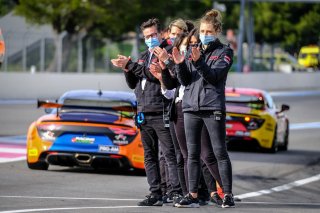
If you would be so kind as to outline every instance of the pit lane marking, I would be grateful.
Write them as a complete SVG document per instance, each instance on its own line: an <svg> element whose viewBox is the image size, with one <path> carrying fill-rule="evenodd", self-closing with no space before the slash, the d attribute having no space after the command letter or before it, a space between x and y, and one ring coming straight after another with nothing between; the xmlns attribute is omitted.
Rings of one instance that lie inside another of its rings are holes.
<svg viewBox="0 0 320 213"><path fill-rule="evenodd" d="M57 211L74 210L92 209L110 209L133 208L143 208L143 206L107 206L105 207L74 207L56 208L52 208L34 209L27 209L17 210L1 211L0 213L18 213L31 212L48 211Z"/></svg>
<svg viewBox="0 0 320 213"><path fill-rule="evenodd" d="M320 174L307 178L299 180L286 184L280 186L274 187L270 189L266 189L254 192L251 192L235 196L235 197L239 199L243 199L253 197L255 197L263 195L270 194L275 192L279 192L291 189L295 187L301 186L309 183L319 181L320 179Z"/></svg>
<svg viewBox="0 0 320 213"><path fill-rule="evenodd" d="M320 122L310 122L308 123L298 123L290 124L290 130L294 130L309 129L319 129L320 127Z"/></svg>
<svg viewBox="0 0 320 213"><path fill-rule="evenodd" d="M320 174L313 176L286 184L269 189L261 190L260 191L247 193L235 196L235 198L242 199L264 195L268 194L287 190L310 183L315 182L320 180ZM57 211L70 210L93 209L105 209L128 208L138 208L142 206L109 206L107 207L76 207L56 208L34 209L8 210L10 211L0 211L0 213L22 213L27 212L48 211ZM64 197L47 197L25 196L0 196L0 198L18 198L41 199L58 199L81 200L102 200L125 201L136 201L141 199L127 199L105 198L86 198ZM241 203L264 204L269 204L282 205L282 203L260 202L243 202ZM306 203L292 203L292 205L303 205ZM305 204L308 205L312 205L319 206L320 204L317 203L313 204ZM290 205L290 203L283 203L283 205Z"/></svg>
<svg viewBox="0 0 320 213"><path fill-rule="evenodd" d="M240 202L243 204L254 204L265 205L269 205L286 206L320 206L320 203L292 203L288 202L290 203L284 202L285 203L275 202Z"/></svg>
<svg viewBox="0 0 320 213"><path fill-rule="evenodd" d="M112 198L87 198L69 197L47 197L29 196L0 196L0 198L19 198L36 199L54 199L71 200L98 200L115 201L139 201L142 199L130 199ZM1 211L0 213L2 213Z"/></svg>

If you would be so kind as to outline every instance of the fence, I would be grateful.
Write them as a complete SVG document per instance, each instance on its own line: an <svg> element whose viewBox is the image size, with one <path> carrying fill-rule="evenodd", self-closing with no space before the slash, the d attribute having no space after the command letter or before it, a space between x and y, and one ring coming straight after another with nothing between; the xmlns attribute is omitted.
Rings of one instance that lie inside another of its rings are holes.
<svg viewBox="0 0 320 213"><path fill-rule="evenodd" d="M3 65L0 70L6 72L18 71L19 72L69 72L88 73L97 72L99 73L119 71L110 65L110 58L116 57L119 53L127 55L132 55L137 58L137 47L138 45L135 39L130 39L120 42L112 42L107 39L99 39L83 35L80 35L73 37L65 33L56 36L43 33L38 33L28 32L21 33L18 31L2 31L6 46L6 53L4 59Z"/></svg>

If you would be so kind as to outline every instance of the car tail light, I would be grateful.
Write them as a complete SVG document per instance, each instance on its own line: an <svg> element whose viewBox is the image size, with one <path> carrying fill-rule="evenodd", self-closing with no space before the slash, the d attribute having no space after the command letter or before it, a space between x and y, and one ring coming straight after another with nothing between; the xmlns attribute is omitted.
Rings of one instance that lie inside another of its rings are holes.
<svg viewBox="0 0 320 213"><path fill-rule="evenodd" d="M261 127L265 120L264 119L249 117L251 116L246 116L243 118L246 128L249 130L255 130Z"/></svg>
<svg viewBox="0 0 320 213"><path fill-rule="evenodd" d="M37 127L38 133L42 140L49 141L54 141L56 138L56 134L55 129L56 131L56 126L54 125L42 125Z"/></svg>

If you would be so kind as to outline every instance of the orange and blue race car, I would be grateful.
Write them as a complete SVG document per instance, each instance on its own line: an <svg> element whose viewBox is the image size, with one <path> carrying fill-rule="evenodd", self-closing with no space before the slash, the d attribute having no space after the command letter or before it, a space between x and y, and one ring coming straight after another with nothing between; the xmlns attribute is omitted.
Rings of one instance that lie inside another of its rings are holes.
<svg viewBox="0 0 320 213"><path fill-rule="evenodd" d="M58 101L38 101L38 107L45 108L47 114L42 116L30 125L27 135L27 164L30 169L47 170L50 165L69 166L67 167L79 166L97 168L120 169L144 169L144 154L140 136L140 132L135 125L133 117L136 110L136 99L134 93L124 92L101 91L89 90L76 90L67 92L60 97Z"/></svg>
<svg viewBox="0 0 320 213"><path fill-rule="evenodd" d="M281 109L277 109L275 104L270 94L263 90L247 88L226 88L225 94L226 98L226 130L228 146L237 145L244 147L257 146L268 152L274 153L278 151L278 149L284 150L288 150L289 126L289 120L284 112L289 110L289 106L285 104L281 105Z"/></svg>

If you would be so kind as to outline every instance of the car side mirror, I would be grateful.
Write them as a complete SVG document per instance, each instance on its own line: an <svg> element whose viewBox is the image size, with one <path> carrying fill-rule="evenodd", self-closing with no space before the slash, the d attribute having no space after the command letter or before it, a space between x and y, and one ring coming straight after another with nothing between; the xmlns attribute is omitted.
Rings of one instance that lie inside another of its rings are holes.
<svg viewBox="0 0 320 213"><path fill-rule="evenodd" d="M290 109L290 106L285 104L282 104L281 107L281 111L280 112L286 111Z"/></svg>

